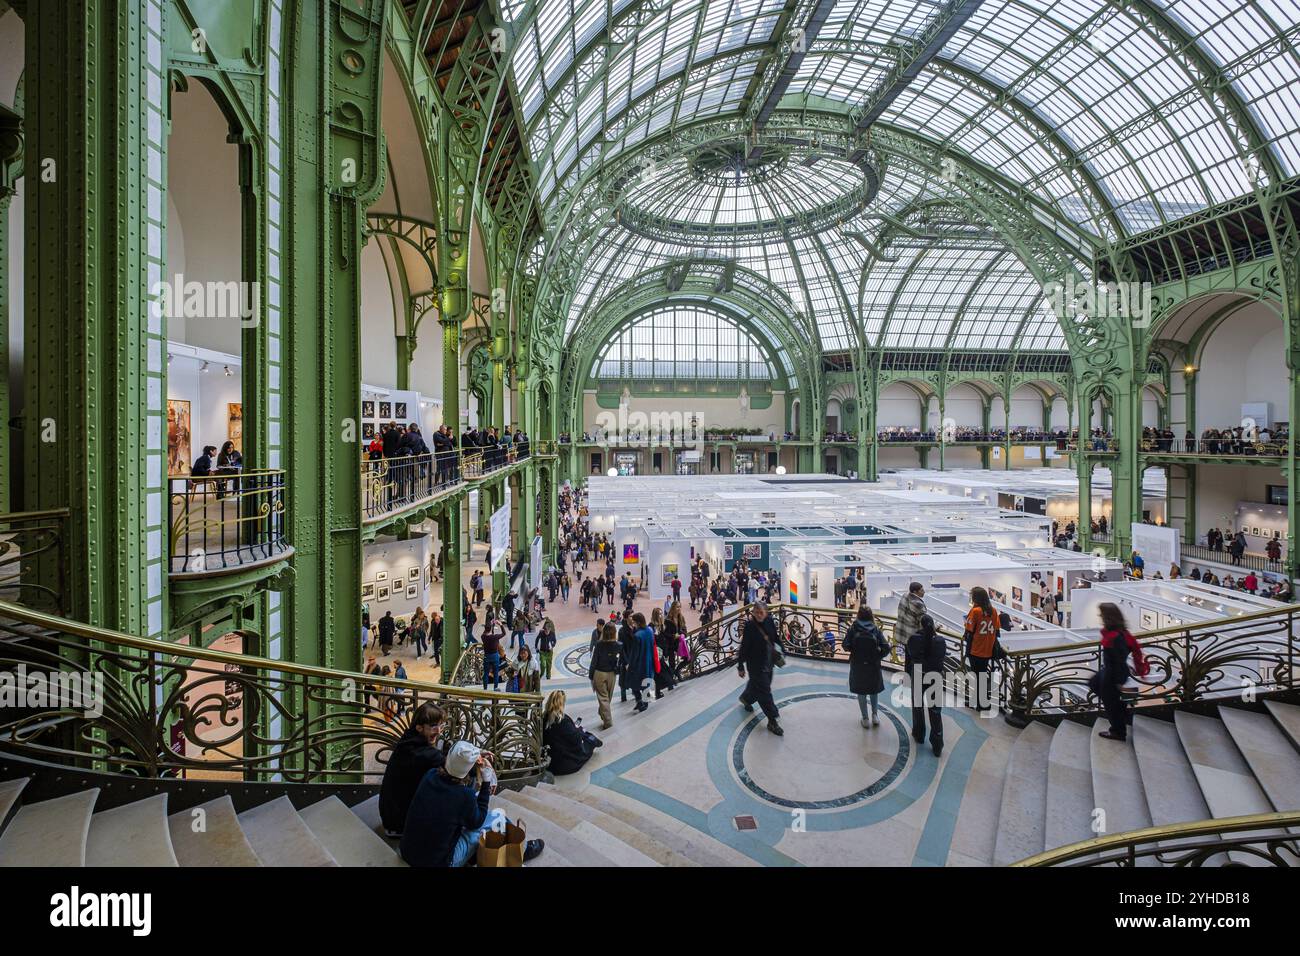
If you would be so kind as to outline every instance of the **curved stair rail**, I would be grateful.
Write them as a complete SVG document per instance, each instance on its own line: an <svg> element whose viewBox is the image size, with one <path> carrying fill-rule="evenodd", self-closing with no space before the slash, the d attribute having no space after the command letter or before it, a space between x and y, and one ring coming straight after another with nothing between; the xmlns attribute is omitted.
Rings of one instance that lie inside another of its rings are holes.
<svg viewBox="0 0 1300 956"><path fill-rule="evenodd" d="M1125 694L1132 705L1185 704L1198 700L1241 696L1246 691L1256 696L1296 688L1300 646L1296 633L1298 605L1287 605L1271 610L1138 634L1151 669L1147 677L1132 677ZM1001 703L1016 719L1027 720L1035 717L1097 712L1102 708L1087 684L1100 663L1099 644L1090 642L1011 651L1002 663Z"/></svg>
<svg viewBox="0 0 1300 956"><path fill-rule="evenodd" d="M1258 696L1298 687L1300 667L1300 640L1297 636L1299 605L1285 605L1271 610L1143 633L1139 636L1152 669L1145 678L1133 678L1125 695L1133 705L1184 703L1211 698L1238 697L1246 690ZM1099 644L1090 642L1009 651L1006 658L994 663L991 681L1000 705L1014 724L1038 717L1101 712L1102 706L1087 684L1100 665ZM782 603L769 606L789 655L848 662L842 639L856 616L856 609L820 608ZM687 633L693 659L680 670L682 679L712 672L733 664L740 644L745 609L738 606L714 621ZM972 700L974 677L965 664L962 635L941 626L937 630L949 646L944 681L957 699ZM878 612L873 615L893 650L885 666L901 670L904 661L903 640L894 633L894 617ZM821 636L829 629L837 636L833 648Z"/></svg>
<svg viewBox="0 0 1300 956"><path fill-rule="evenodd" d="M538 695L501 693L317 667L142 638L89 626L0 601L0 678L25 695L16 707L0 701L0 747L38 759L145 777L197 776L207 778L297 782L380 781L390 751L404 731L416 706L430 700L446 712L445 738L469 740L496 755L497 774L504 780L539 776L546 764L542 743L542 698ZM27 692L38 686L51 691L42 698Z"/></svg>
<svg viewBox="0 0 1300 956"><path fill-rule="evenodd" d="M1222 865L1225 853L1231 852L1237 865L1242 865L1242 856L1248 856L1252 864L1291 867L1300 865L1300 851L1294 830L1300 826L1300 811L1255 814L1152 827L1109 835L1057 848L1011 864L1015 867L1071 866L1075 867L1108 866L1130 867L1153 863L1164 866L1193 867Z"/></svg>

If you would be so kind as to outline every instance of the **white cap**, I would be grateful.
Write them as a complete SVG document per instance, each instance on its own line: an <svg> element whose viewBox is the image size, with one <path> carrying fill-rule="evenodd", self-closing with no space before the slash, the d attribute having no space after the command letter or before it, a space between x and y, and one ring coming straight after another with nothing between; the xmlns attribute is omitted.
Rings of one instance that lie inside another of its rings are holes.
<svg viewBox="0 0 1300 956"><path fill-rule="evenodd" d="M461 778L468 777L472 772L481 753L480 749L466 740L462 740L454 744L447 756L445 762L445 768L448 774L454 777Z"/></svg>

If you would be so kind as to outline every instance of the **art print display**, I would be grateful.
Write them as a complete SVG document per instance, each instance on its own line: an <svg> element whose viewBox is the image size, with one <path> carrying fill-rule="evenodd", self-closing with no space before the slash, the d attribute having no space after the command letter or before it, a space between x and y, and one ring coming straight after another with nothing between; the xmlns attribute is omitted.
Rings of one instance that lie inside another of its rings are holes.
<svg viewBox="0 0 1300 956"><path fill-rule="evenodd" d="M403 402L397 402L395 405L395 417L399 420L405 420L407 416L407 403Z"/></svg>
<svg viewBox="0 0 1300 956"><path fill-rule="evenodd" d="M363 582L361 590L361 599L364 601L372 600L374 598L376 585L373 581L369 582Z"/></svg>
<svg viewBox="0 0 1300 956"><path fill-rule="evenodd" d="M189 475L191 468L191 403L186 400L167 400L168 475Z"/></svg>
<svg viewBox="0 0 1300 956"><path fill-rule="evenodd" d="M408 600L415 600L418 595L418 586L413 584L407 586L405 595Z"/></svg>
<svg viewBox="0 0 1300 956"><path fill-rule="evenodd" d="M376 582L384 582L388 580L389 574L387 570L383 570L376 573Z"/></svg>
<svg viewBox="0 0 1300 956"><path fill-rule="evenodd" d="M376 602L382 603L390 601L390 590L389 585L385 584L377 587Z"/></svg>
<svg viewBox="0 0 1300 956"><path fill-rule="evenodd" d="M242 403L228 403L228 427L227 438L233 443L234 449L242 454L242 436L243 426Z"/></svg>
<svg viewBox="0 0 1300 956"><path fill-rule="evenodd" d="M420 572L421 570L419 566L413 566L408 568L407 577L408 581L414 582L418 582L420 578Z"/></svg>
<svg viewBox="0 0 1300 956"><path fill-rule="evenodd" d="M1156 629L1158 625L1158 619L1157 612L1151 609L1142 608L1139 614L1139 628L1142 632Z"/></svg>
<svg viewBox="0 0 1300 956"><path fill-rule="evenodd" d="M661 565L662 584L669 585L678 576L678 564L674 563L666 563Z"/></svg>
<svg viewBox="0 0 1300 956"><path fill-rule="evenodd" d="M361 406L361 417L364 419L373 419L375 416L375 402L372 400L363 400Z"/></svg>
<svg viewBox="0 0 1300 956"><path fill-rule="evenodd" d="M625 564L635 564L639 563L639 544L624 544L623 549L623 555L622 562Z"/></svg>
<svg viewBox="0 0 1300 956"><path fill-rule="evenodd" d="M362 422L362 438L368 440L372 440L375 436L376 432L374 422Z"/></svg>
<svg viewBox="0 0 1300 956"><path fill-rule="evenodd" d="M379 418L386 421L390 419L392 415L392 403L388 401L379 401Z"/></svg>
<svg viewBox="0 0 1300 956"><path fill-rule="evenodd" d="M761 558L762 554L762 545L757 543L747 544L743 545L742 555L745 560L757 560Z"/></svg>

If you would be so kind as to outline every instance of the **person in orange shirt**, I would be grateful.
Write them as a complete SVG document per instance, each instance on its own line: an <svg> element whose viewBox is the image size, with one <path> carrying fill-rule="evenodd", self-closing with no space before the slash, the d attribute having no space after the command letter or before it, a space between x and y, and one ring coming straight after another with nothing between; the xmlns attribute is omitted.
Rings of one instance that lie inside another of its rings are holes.
<svg viewBox="0 0 1300 956"><path fill-rule="evenodd" d="M964 644L970 669L976 676L976 695L975 710L980 711L993 709L989 684L989 673L992 662L1000 648L998 641L1000 630L998 615L992 607L988 592L983 587L973 587L970 594L972 606L965 620Z"/></svg>

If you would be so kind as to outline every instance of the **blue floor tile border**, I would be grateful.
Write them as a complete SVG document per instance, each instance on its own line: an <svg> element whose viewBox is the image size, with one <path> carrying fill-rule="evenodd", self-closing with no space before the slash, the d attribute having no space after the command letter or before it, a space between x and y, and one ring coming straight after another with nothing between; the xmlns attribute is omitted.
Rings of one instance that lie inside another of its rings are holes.
<svg viewBox="0 0 1300 956"><path fill-rule="evenodd" d="M815 812L823 808L779 806L760 798L742 783L733 763L736 741L747 723L751 731L758 721L740 707L731 693L662 736L592 772L590 783L625 795L679 820L765 866L801 866L774 846L788 833L798 813L803 829L815 832L836 832L870 826L895 816L923 798L938 776L937 789L911 865L917 866L945 865L962 797L976 755L988 735L973 716L963 711L946 710L943 717L962 728L962 735L950 748L941 775L938 761L924 748L912 748L907 730L911 722L910 706L895 708L883 694L882 711L894 724L907 748L902 761L888 772L890 780L870 794L854 795L859 801L834 812ZM623 776L698 732L722 717L706 745L706 771L723 799L708 813ZM805 675L818 681L773 689L778 705L819 696L846 696L844 680L828 684L826 671L794 666L783 673ZM753 815L759 826L755 831L738 831L733 822L737 815Z"/></svg>

